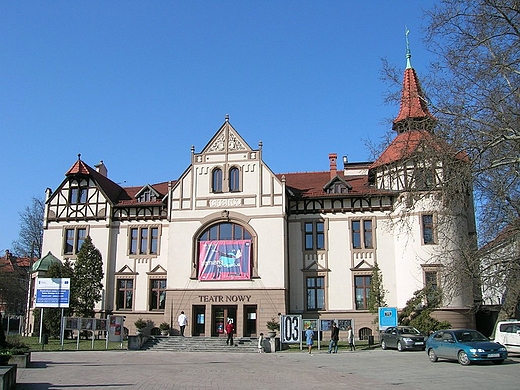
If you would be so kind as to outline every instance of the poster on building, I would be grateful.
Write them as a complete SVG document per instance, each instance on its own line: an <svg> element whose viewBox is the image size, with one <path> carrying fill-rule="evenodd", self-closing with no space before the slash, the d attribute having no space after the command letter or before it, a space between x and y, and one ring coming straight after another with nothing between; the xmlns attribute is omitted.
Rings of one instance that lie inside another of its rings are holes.
<svg viewBox="0 0 520 390"><path fill-rule="evenodd" d="M37 278L35 285L35 307L40 308L69 308L70 290L70 278Z"/></svg>
<svg viewBox="0 0 520 390"><path fill-rule="evenodd" d="M109 326L108 331L108 341L113 342L122 342L123 340L123 331L124 317L122 316L109 316L108 319Z"/></svg>
<svg viewBox="0 0 520 390"><path fill-rule="evenodd" d="M323 331L330 331L332 328L332 323L336 321L334 320L320 320L320 330Z"/></svg>
<svg viewBox="0 0 520 390"><path fill-rule="evenodd" d="M199 280L246 280L250 279L250 258L251 240L220 240L216 241L201 241L199 245Z"/></svg>
<svg viewBox="0 0 520 390"><path fill-rule="evenodd" d="M348 329L349 326L353 326L351 327L354 328L353 323L354 322L350 319L338 319L337 322L338 327L340 331L344 331Z"/></svg>

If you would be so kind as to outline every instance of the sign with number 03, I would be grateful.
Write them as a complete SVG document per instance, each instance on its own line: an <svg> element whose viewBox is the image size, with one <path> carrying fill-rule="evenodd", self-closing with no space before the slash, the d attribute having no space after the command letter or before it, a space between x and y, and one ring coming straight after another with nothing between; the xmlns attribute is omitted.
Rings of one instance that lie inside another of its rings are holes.
<svg viewBox="0 0 520 390"><path fill-rule="evenodd" d="M302 315L296 315L292 316L290 315L282 315L280 320L281 326L280 328L281 332L281 343L301 343L302 323Z"/></svg>

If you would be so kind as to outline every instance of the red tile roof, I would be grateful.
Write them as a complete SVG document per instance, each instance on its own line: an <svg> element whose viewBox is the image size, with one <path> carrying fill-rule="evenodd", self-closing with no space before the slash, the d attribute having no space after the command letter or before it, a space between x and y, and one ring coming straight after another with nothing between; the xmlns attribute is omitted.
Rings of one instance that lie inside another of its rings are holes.
<svg viewBox="0 0 520 390"><path fill-rule="evenodd" d="M411 129L419 129L419 122L422 129L423 128L433 128L437 121L435 117L429 112L424 94L422 90L416 73L413 68L407 68L404 72L403 86L401 95L400 110L398 116L394 119L392 128L398 132L405 131L411 126ZM425 119L427 123L423 123Z"/></svg>
<svg viewBox="0 0 520 390"><path fill-rule="evenodd" d="M296 197L335 197L356 196L372 194L385 194L389 191L380 191L368 185L368 175L345 176L342 171L338 171L337 175L348 183L352 188L348 194L328 194L323 188L330 180L330 171L324 171L322 172L311 172L289 173L279 174L275 175L281 180L285 176L286 183L286 187L293 192Z"/></svg>

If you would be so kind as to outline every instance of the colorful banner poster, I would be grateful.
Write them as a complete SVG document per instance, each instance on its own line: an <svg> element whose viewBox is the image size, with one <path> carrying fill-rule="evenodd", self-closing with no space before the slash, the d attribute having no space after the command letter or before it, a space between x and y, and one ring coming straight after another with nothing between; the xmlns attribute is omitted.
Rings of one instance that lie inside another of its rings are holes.
<svg viewBox="0 0 520 390"><path fill-rule="evenodd" d="M199 280L246 280L250 279L250 258L251 240L221 240L217 241L201 241L199 245Z"/></svg>
<svg viewBox="0 0 520 390"><path fill-rule="evenodd" d="M109 316L108 319L109 324L108 333L108 341L118 342L122 342L124 333L123 331L124 317L122 316Z"/></svg>

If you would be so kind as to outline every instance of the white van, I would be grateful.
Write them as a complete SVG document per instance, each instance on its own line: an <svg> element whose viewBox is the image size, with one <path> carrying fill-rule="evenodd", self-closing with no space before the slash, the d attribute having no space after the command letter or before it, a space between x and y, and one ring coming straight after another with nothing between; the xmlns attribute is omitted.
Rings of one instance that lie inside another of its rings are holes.
<svg viewBox="0 0 520 390"><path fill-rule="evenodd" d="M507 320L505 321L498 322L495 332L495 337L494 341L499 343L505 346L508 352L520 353L520 320Z"/></svg>

